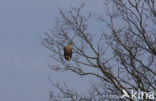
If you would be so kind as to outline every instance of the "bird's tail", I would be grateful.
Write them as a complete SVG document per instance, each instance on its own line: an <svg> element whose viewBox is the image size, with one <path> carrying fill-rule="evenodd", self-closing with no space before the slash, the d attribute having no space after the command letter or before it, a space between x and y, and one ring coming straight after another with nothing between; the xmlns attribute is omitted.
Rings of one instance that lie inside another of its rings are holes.
<svg viewBox="0 0 156 101"><path fill-rule="evenodd" d="M68 61L71 59L70 56L65 56L65 59Z"/></svg>

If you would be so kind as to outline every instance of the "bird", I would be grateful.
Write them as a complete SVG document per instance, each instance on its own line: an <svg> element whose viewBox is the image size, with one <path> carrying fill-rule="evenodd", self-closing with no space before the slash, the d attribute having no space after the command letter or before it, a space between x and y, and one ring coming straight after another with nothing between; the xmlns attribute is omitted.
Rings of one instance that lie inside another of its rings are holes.
<svg viewBox="0 0 156 101"><path fill-rule="evenodd" d="M64 47L64 57L67 61L71 61L70 60L72 56L72 43L70 41L67 46Z"/></svg>

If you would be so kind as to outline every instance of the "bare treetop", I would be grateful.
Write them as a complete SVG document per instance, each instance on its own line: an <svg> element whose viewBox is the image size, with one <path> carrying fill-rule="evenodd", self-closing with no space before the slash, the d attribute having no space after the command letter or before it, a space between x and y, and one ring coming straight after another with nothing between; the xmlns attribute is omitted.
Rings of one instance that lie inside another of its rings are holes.
<svg viewBox="0 0 156 101"><path fill-rule="evenodd" d="M104 8L104 12L101 12L101 15L97 15L93 12L83 12L83 9L85 6L83 2L79 7L74 7L65 10L59 9L60 16L57 18L56 25L52 28L51 33L46 33L46 37L42 41L42 45L49 49L52 53L51 57L55 62L55 64L51 65L50 68L57 71L72 71L72 72L82 76L89 76L91 75L102 82L99 84L93 83L87 95L89 96L82 95L77 92L72 91L66 85L63 89L60 84L54 84L55 88L56 86L61 93L61 96L55 96L55 94L51 93L51 101L58 101L61 99L69 99L69 101L107 101L119 100L121 95L123 94L123 89L131 97L131 89L136 91L140 90L144 92L149 92L151 91L156 92L156 8L156 4L155 0L111 0L111 2L105 2ZM64 58L64 46L66 46L68 42L72 42L72 52L73 54L71 59L68 63ZM97 19L97 25L99 28L108 29L100 31L96 34L91 32L91 30L98 30L96 29L89 29L89 24L93 19ZM152 100L144 95L142 100ZM130 98L126 98L132 101L135 99ZM156 95L153 96L156 97Z"/></svg>

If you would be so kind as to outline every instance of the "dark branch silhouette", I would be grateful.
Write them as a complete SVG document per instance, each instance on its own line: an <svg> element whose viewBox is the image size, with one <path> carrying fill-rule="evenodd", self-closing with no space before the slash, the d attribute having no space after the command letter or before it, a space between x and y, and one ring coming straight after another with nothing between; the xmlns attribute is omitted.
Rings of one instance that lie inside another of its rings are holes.
<svg viewBox="0 0 156 101"><path fill-rule="evenodd" d="M59 9L59 13L60 15L57 20L55 27L52 28L51 33L45 33L46 37L42 41L42 45L49 49L52 53L51 57L56 62L50 68L56 71L70 71L78 75L84 76L93 76L102 82L99 84L93 83L87 95L89 96L82 95L77 92L75 92L66 86L67 85L62 86L59 84L52 84L62 93L57 96L55 93L50 93L50 100L55 101L61 101L64 99L69 99L69 101L103 101L107 100L110 101L117 100L123 94L122 90L124 89L130 95L130 89L138 90L138 89L145 92L154 91L156 92L156 6L155 8L156 2L155 0L111 0L111 2L105 2L104 9L101 15L96 16L90 12L86 13L83 12L84 4L82 4L78 7L74 7L65 10ZM64 51L64 47L68 42L72 43L73 54L69 63L65 61L63 51ZM99 28L103 28L103 31L98 31L98 34L92 32L89 23L92 22L92 18L97 20L97 25ZM134 101L130 97L129 100Z"/></svg>

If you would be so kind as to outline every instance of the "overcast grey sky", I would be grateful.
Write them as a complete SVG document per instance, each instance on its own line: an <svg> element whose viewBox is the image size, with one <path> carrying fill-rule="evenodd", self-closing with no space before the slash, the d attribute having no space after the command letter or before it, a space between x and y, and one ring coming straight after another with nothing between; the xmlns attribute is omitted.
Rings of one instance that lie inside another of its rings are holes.
<svg viewBox="0 0 156 101"><path fill-rule="evenodd" d="M68 81L69 79L69 84L73 85L73 81L80 86L79 90L82 90L84 87L84 82L77 82L80 80L79 78L75 79L68 76L63 76L59 73L55 74L55 73L50 71L47 65L48 62L52 62L49 57L49 52L45 48L40 45L41 35L52 27L58 14L57 11L57 6L62 6L60 7L67 8L71 5L77 5L79 2L79 0L0 0L0 101L48 101L49 96L48 92L52 89L50 83L47 78L47 77L52 75L53 81L63 81L61 80ZM87 5L89 9L93 9L99 11L98 7L102 5L102 0L96 1L98 0L88 0ZM63 75L68 75L67 73Z"/></svg>

